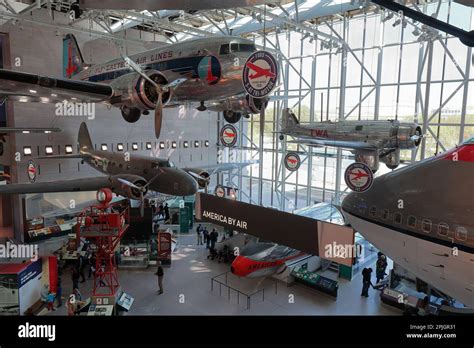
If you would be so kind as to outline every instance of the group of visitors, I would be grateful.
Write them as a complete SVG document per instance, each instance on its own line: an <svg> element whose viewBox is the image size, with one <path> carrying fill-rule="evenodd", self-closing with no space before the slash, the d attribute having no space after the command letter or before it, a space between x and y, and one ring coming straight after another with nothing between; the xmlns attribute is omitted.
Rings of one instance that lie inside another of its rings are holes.
<svg viewBox="0 0 474 348"><path fill-rule="evenodd" d="M219 234L218 233L214 227L210 233L205 226L204 228L200 223L196 229L197 237L197 245L201 245L205 244L206 245L206 249L210 249L211 250L215 249L215 245L218 239Z"/></svg>
<svg viewBox="0 0 474 348"><path fill-rule="evenodd" d="M155 212L157 217L163 219L165 224L168 223L170 223L170 216L169 207L167 203L165 205L161 204L157 207Z"/></svg>
<svg viewBox="0 0 474 348"><path fill-rule="evenodd" d="M376 263L376 282L378 283L383 280L386 274L386 269L388 265L386 256L382 252L378 252L378 257ZM374 286L371 281L371 278L373 270L372 268L364 268L362 271L363 284L362 289L361 296L368 297L368 291L371 285L374 289Z"/></svg>

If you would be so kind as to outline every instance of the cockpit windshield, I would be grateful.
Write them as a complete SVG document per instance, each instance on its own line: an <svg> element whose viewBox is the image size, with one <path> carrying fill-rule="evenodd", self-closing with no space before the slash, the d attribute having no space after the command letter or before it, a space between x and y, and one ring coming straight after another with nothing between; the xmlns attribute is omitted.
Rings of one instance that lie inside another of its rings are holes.
<svg viewBox="0 0 474 348"><path fill-rule="evenodd" d="M256 51L256 47L254 44L240 43L229 43L231 44L227 44L221 45L219 53L221 55L230 54L228 53L245 52L252 52Z"/></svg>
<svg viewBox="0 0 474 348"><path fill-rule="evenodd" d="M174 168L175 166L175 164L171 161L167 160L163 160L158 162L153 162L152 164L152 168L156 169L157 168L166 168L166 167L170 168Z"/></svg>
<svg viewBox="0 0 474 348"><path fill-rule="evenodd" d="M464 144L474 144L474 136L469 137L471 138L466 139L463 143Z"/></svg>

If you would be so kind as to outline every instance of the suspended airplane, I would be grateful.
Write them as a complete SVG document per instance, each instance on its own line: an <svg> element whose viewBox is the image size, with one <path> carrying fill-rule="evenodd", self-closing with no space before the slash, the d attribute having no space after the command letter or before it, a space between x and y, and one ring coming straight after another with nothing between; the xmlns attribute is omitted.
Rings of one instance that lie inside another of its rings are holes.
<svg viewBox="0 0 474 348"><path fill-rule="evenodd" d="M164 46L128 57L124 55L120 58L102 64L90 65L85 63L76 40L72 34L67 34L63 40L63 74L66 79L59 79L15 71L0 69L0 98L28 102L57 103L101 103L119 108L124 119L129 123L137 122L142 114L146 115L154 109L155 134L158 139L161 129L163 107L177 106L186 103L201 103L197 110L202 111L208 109L223 112L225 120L230 123L237 123L242 115L257 114L263 110L268 101L266 97L273 91L278 73L276 66L268 65L263 58L252 62L246 60L257 50L253 41L236 37L207 37ZM257 85L265 92L257 98L246 93L243 84L245 64L248 71L245 77L253 86ZM266 52L267 56L274 60L270 53Z"/></svg>
<svg viewBox="0 0 474 348"><path fill-rule="evenodd" d="M334 122L330 121L313 123L301 125L290 109L284 109L282 115L280 140L284 140L284 136L290 136L297 139L286 143L304 144L309 146L320 147L327 146L345 148L351 150L355 155L356 161L366 163L374 172L378 170L380 160L389 168L394 169L400 165L400 150L417 148L421 144L422 134L421 127L415 123L403 123L394 120L374 121L344 121Z"/></svg>
<svg viewBox="0 0 474 348"><path fill-rule="evenodd" d="M474 137L461 145L449 151L376 178L370 190L362 193L352 192L343 200L342 207L346 220L371 243L400 265L428 284L469 307L474 309L474 186L471 181L474 170Z"/></svg>
<svg viewBox="0 0 474 348"><path fill-rule="evenodd" d="M208 166L207 168L177 168L171 161L147 156L131 155L127 159L122 152L95 151L86 125L83 121L80 127L78 134L79 154L55 155L38 158L42 159L80 159L105 175L94 177L48 182L27 183L0 185L0 194L15 194L87 191L93 191L103 188L110 188L115 194L142 201L148 190L174 196L184 196L196 194L198 188L206 188L212 174L237 168L251 164L251 162L239 163L226 163ZM35 175L37 166L30 164L27 170Z"/></svg>

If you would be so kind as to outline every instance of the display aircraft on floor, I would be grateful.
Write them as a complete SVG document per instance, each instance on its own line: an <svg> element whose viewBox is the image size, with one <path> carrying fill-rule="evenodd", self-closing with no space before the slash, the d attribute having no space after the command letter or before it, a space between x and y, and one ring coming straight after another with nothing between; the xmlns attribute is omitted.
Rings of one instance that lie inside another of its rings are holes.
<svg viewBox="0 0 474 348"><path fill-rule="evenodd" d="M175 196L184 196L196 194L198 188L206 188L212 174L230 170L252 164L251 162L239 163L224 163L210 166L206 168L177 168L169 159L161 159L149 156L130 155L126 157L124 153L115 153L107 151L95 150L90 137L86 124L82 122L78 134L79 154L55 155L38 158L47 160L56 159L80 159L105 175L93 177L65 180L59 180L52 182L40 182L0 185L0 194L16 194L62 192L93 191L103 188L109 188L115 193L129 198L143 201L143 199L149 190L155 192ZM29 177L36 179L37 165L31 160L27 168Z"/></svg>
<svg viewBox="0 0 474 348"><path fill-rule="evenodd" d="M413 149L420 145L422 138L422 129L417 123L404 123L394 120L366 121L341 121L335 122L329 121L312 123L301 125L290 109L284 109L282 115L280 140L284 140L284 136L290 136L296 140L288 140L287 143L302 144L315 147L331 146L348 149L355 154L356 161L366 163L374 172L378 170L380 160L389 168L394 169L400 165L400 150Z"/></svg>
<svg viewBox="0 0 474 348"><path fill-rule="evenodd" d="M132 123L138 121L142 114L146 115L154 109L155 133L158 139L161 129L163 106L178 106L184 103L200 103L199 111L209 110L222 111L226 122L237 123L242 115L256 114L262 111L268 101L267 96L274 90L278 76L278 63L270 53L258 50L251 40L237 37L208 37L167 45L128 57L124 55L120 58L102 64L90 65L85 63L76 40L72 34L67 34L63 41L63 74L66 79L59 79L10 70L0 69L0 95L4 100L11 99L26 102L59 103L102 103L119 108L125 121Z"/></svg>

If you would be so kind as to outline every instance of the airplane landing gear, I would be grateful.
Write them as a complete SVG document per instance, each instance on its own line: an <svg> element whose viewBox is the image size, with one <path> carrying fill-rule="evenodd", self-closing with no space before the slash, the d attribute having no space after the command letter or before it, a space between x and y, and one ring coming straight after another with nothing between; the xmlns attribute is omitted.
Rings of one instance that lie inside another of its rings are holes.
<svg viewBox="0 0 474 348"><path fill-rule="evenodd" d="M199 108L198 106L197 109L199 111L203 111L207 110L207 108L204 104L204 101L201 101L200 104Z"/></svg>
<svg viewBox="0 0 474 348"><path fill-rule="evenodd" d="M231 110L224 110L223 113L224 118L228 123L232 123L233 124L238 122L242 116L242 114L238 112L235 112Z"/></svg>

